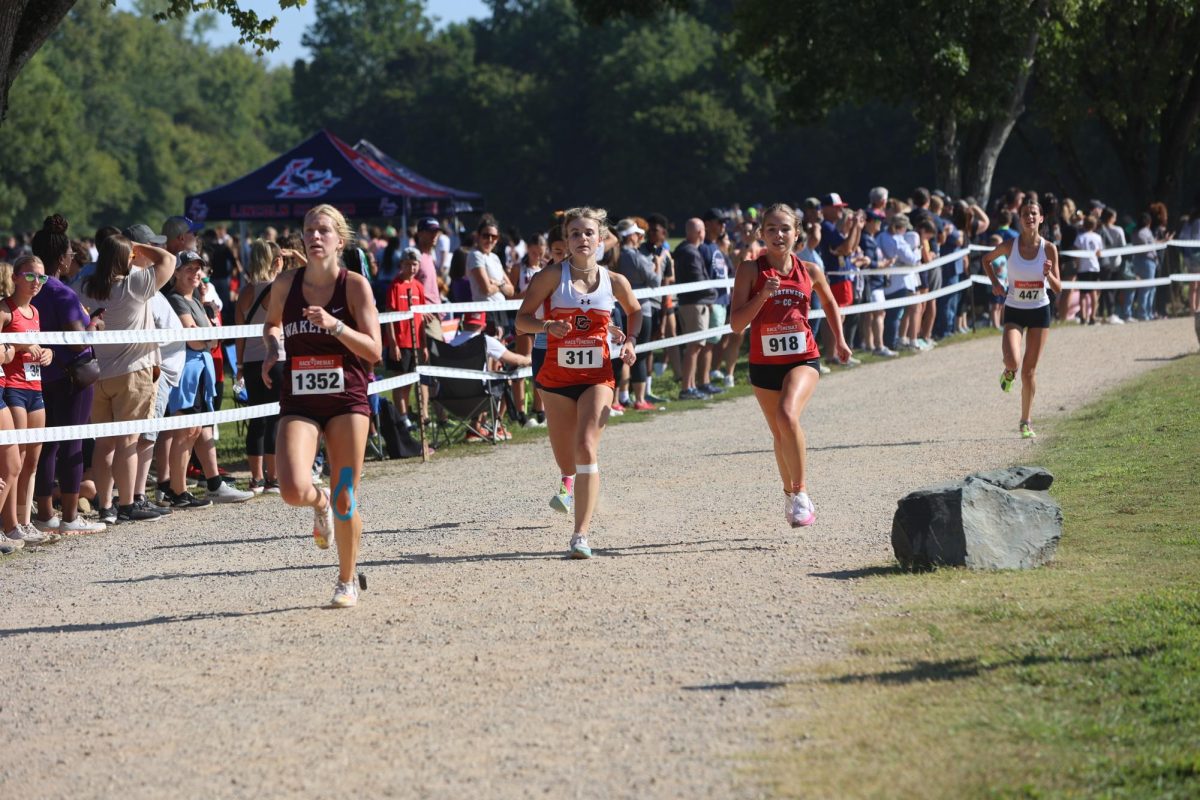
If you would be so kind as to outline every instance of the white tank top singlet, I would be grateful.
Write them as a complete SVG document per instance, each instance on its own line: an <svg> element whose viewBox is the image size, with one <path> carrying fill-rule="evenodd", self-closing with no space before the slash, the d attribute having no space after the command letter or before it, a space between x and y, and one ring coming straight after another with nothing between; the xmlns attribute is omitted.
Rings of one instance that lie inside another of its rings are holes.
<svg viewBox="0 0 1200 800"><path fill-rule="evenodd" d="M1019 240L1014 238L1010 256L1007 261L1008 286L1005 306L1020 309L1035 309L1049 305L1046 280L1043 271L1046 260L1045 239L1039 238L1038 251L1032 260L1023 258L1020 253Z"/></svg>

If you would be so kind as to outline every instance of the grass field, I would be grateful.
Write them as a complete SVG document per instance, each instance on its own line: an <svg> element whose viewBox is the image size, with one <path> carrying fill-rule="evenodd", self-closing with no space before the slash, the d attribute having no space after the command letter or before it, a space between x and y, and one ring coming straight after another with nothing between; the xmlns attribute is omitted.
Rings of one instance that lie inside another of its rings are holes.
<svg viewBox="0 0 1200 800"><path fill-rule="evenodd" d="M1200 358L1191 355L1117 391L1050 428L1034 459L1057 476L1051 492L1065 509L1064 536L1054 564L1028 572L977 573L953 568L911 575L889 567L869 571L861 590L881 599L881 610L851 637L852 655L842 662L794 676L783 699L801 720L774 730L775 748L752 759L752 772L778 797L1073 797L1200 798L1200 448Z"/></svg>

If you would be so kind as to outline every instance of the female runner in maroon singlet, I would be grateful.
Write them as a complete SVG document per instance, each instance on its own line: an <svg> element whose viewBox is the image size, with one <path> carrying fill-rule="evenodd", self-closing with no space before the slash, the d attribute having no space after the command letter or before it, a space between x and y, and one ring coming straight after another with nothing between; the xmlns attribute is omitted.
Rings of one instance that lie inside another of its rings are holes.
<svg viewBox="0 0 1200 800"><path fill-rule="evenodd" d="M756 259L743 262L737 270L731 301L730 323L735 332L751 325L750 380L773 437L774 451L785 494L785 519L794 528L815 523L815 512L806 490L806 444L800 418L818 382L820 355L808 321L813 292L819 296L834 338L837 358L844 364L853 354L844 337L838 307L822 270L815 264L801 261L792 254L797 234L797 216L792 208L782 203L769 206L762 216L762 236L766 248Z"/></svg>
<svg viewBox="0 0 1200 800"><path fill-rule="evenodd" d="M340 570L331 605L338 607L355 606L358 596L355 572L362 523L357 511L356 497L369 428L368 368L382 358L381 330L370 285L364 277L338 264L342 249L355 239L343 215L331 205L317 205L305 215L303 236L308 259L307 266L280 274L273 283L264 328L266 354L261 371L265 386L271 388L270 370L281 359L285 359L276 459L282 499L290 505L314 508L313 536L318 548L328 548L330 538L336 538ZM311 468L322 433L325 437L334 493L313 486Z"/></svg>

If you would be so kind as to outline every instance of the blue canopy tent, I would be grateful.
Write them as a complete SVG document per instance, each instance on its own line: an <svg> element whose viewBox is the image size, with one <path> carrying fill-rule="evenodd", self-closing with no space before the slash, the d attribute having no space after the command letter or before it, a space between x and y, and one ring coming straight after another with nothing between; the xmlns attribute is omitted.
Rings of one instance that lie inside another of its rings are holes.
<svg viewBox="0 0 1200 800"><path fill-rule="evenodd" d="M310 207L323 203L333 204L350 218L401 218L405 227L409 213L450 214L482 207L482 196L476 193L459 191L428 180L388 157L396 169L382 163L365 149L357 149L326 130L321 130L289 151L256 170L229 183L186 198L185 212L193 221L222 220L244 221L301 219Z"/></svg>

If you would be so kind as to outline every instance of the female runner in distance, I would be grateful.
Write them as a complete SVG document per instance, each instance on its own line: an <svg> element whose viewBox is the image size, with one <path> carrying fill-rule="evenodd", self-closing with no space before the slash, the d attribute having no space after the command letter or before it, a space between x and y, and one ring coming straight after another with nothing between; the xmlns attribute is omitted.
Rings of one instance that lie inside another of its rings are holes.
<svg viewBox="0 0 1200 800"><path fill-rule="evenodd" d="M994 296L1004 297L1002 353L1004 369L1000 377L1000 388L1009 393L1016 374L1021 348L1022 333L1025 332L1025 350L1020 362L1021 382L1021 416L1018 430L1024 439L1037 436L1031 426L1031 411L1036 388L1036 368L1047 339L1052 315L1048 290L1061 293L1057 247L1040 236L1039 229L1044 219L1040 203L1027 201L1018 209L1019 236L996 247L982 258L983 269L991 282ZM1004 286L996 276L992 263L1000 256L1007 256L1008 287Z"/></svg>

